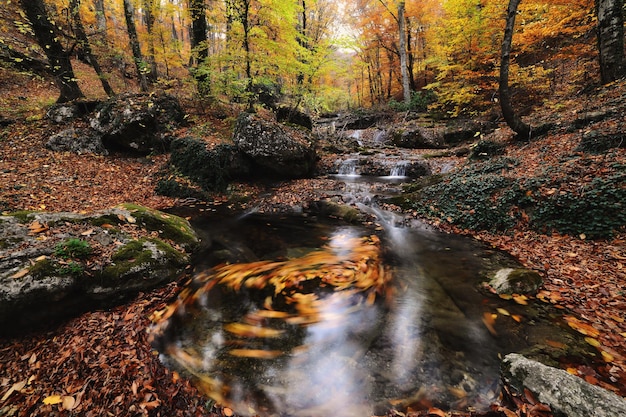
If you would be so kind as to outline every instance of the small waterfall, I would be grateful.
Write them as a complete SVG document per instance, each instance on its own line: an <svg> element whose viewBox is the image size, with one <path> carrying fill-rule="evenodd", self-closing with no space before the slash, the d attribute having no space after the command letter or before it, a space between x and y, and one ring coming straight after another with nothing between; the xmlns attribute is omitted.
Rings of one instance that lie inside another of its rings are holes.
<svg viewBox="0 0 626 417"><path fill-rule="evenodd" d="M348 159L340 162L338 170L338 175L341 176L357 176L360 174L358 174L356 169L357 165L357 160L355 159Z"/></svg>
<svg viewBox="0 0 626 417"><path fill-rule="evenodd" d="M390 172L390 176L393 177L405 177L406 175L406 170L409 165L410 164L406 161L403 161L396 163L392 168Z"/></svg>

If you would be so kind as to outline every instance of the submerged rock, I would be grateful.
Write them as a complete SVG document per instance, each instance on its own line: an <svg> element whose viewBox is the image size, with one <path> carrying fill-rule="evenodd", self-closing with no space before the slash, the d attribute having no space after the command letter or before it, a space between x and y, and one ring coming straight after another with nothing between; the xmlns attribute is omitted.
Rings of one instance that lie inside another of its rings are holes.
<svg viewBox="0 0 626 417"><path fill-rule="evenodd" d="M488 284L495 290L497 294L535 294L544 282L538 272L522 268L503 268L498 270Z"/></svg>
<svg viewBox="0 0 626 417"><path fill-rule="evenodd" d="M613 417L626 415L626 400L611 392L600 387L589 384L582 379L572 375L563 370L550 367L524 357L518 354L509 354L504 358L502 372L504 380L515 390L519 393L523 393L525 389L530 390L537 398L541 402L549 405L556 416L579 417Z"/></svg>

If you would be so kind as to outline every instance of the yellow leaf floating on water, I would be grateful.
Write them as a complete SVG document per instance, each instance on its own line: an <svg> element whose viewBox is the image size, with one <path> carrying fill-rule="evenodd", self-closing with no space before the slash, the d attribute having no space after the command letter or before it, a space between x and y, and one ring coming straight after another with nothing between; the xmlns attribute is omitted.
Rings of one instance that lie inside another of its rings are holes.
<svg viewBox="0 0 626 417"><path fill-rule="evenodd" d="M528 298L524 295L522 295L514 294L512 297L514 301L518 304L523 305L527 305L528 303Z"/></svg>
<svg viewBox="0 0 626 417"><path fill-rule="evenodd" d="M224 330L225 330L238 336L247 337L262 337L271 338L278 337L285 332L282 330L275 329L257 326L241 323L232 323L224 326Z"/></svg>
<svg viewBox="0 0 626 417"><path fill-rule="evenodd" d="M506 316L510 316L510 313L506 310L502 308L498 308L496 309L499 314Z"/></svg>
<svg viewBox="0 0 626 417"><path fill-rule="evenodd" d="M47 405L53 405L57 404L62 403L63 400L61 396L59 395L52 395L43 399L43 403Z"/></svg>
<svg viewBox="0 0 626 417"><path fill-rule="evenodd" d="M251 349L233 349L229 351L229 354L233 356L250 358L263 359L272 359L283 355L283 352L278 350L273 350Z"/></svg>

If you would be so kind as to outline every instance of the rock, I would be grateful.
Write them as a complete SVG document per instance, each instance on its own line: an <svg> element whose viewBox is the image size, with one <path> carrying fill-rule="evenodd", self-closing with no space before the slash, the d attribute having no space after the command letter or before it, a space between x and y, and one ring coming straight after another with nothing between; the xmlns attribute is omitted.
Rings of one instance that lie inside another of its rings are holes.
<svg viewBox="0 0 626 417"><path fill-rule="evenodd" d="M229 180L237 178L247 178L251 171L250 163L236 147L231 145L219 145L210 150L206 148L206 144L203 140L190 137L176 138L171 145L171 155L169 163L174 167L176 171L192 180L203 189L207 191L224 190Z"/></svg>
<svg viewBox="0 0 626 417"><path fill-rule="evenodd" d="M50 137L46 145L47 148L54 151L65 152L67 151L79 154L88 154L86 153L107 155L108 151L103 144L100 136L90 129L72 128L68 128Z"/></svg>
<svg viewBox="0 0 626 417"><path fill-rule="evenodd" d="M550 367L524 357L518 354L510 354L504 357L502 365L502 373L504 381L520 394L526 389L530 390L540 402L549 405L556 416L579 417L613 417L626 415L626 400L611 392L597 386L589 384L582 379L572 375L563 370Z"/></svg>
<svg viewBox="0 0 626 417"><path fill-rule="evenodd" d="M238 118L235 125L233 136L233 140L238 149L249 158L257 169L259 174L267 174L274 177L287 178L305 177L312 174L316 160L316 154L312 137L310 133L306 131L292 128L273 121L269 121L251 113L243 113Z"/></svg>
<svg viewBox="0 0 626 417"><path fill-rule="evenodd" d="M101 135L103 144L107 148L141 154L147 154L153 152L163 152L168 150L171 141L170 128L183 122L184 114L178 101L175 97L162 93L160 94L125 94L110 99L99 107L94 116L90 121L90 127Z"/></svg>
<svg viewBox="0 0 626 417"><path fill-rule="evenodd" d="M497 294L535 294L543 283L541 276L536 271L520 268L504 268L497 271L493 277L489 282L489 285L495 290Z"/></svg>
<svg viewBox="0 0 626 417"><path fill-rule="evenodd" d="M390 131L391 143L396 146L404 148L415 149L439 149L444 147L443 139L435 130L422 127L409 123L399 128L394 128Z"/></svg>
<svg viewBox="0 0 626 417"><path fill-rule="evenodd" d="M19 331L27 331L93 308L108 308L137 295L141 291L146 291L177 278L188 265L190 253L198 246L198 239L187 220L138 205L127 204L89 215L70 213L20 213L0 217L0 329L3 334ZM134 229L132 235L125 230Z"/></svg>
<svg viewBox="0 0 626 417"><path fill-rule="evenodd" d="M47 109L46 114L47 118L56 123L67 123L93 112L100 103L99 101L93 101L77 100L71 102L54 104Z"/></svg>
<svg viewBox="0 0 626 417"><path fill-rule="evenodd" d="M276 118L278 122L285 122L301 126L311 131L313 127L313 122L310 116L296 109L285 107L279 107L276 112Z"/></svg>

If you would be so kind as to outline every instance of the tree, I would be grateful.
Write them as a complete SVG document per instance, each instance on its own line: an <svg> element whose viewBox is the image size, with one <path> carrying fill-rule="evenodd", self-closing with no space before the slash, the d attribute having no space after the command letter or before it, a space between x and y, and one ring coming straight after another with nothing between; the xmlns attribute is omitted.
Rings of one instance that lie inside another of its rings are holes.
<svg viewBox="0 0 626 417"><path fill-rule="evenodd" d="M57 85L60 91L60 95L57 100L57 103L61 103L84 97L82 92L75 78L73 69L68 53L61 44L57 28L50 20L43 0L20 0L20 4L31 24L39 45L46 55Z"/></svg>
<svg viewBox="0 0 626 417"><path fill-rule="evenodd" d="M153 0L143 0L143 4L144 20L148 36L147 40L148 44L148 54L149 72L148 74L150 82L156 82L158 78L158 72L155 55L156 55L154 43L155 19L154 8L158 7Z"/></svg>
<svg viewBox="0 0 626 417"><path fill-rule="evenodd" d="M406 34L405 27L405 1L403 0L398 3L398 20L399 42L400 65L402 80L404 104L408 106L411 100L407 62Z"/></svg>
<svg viewBox="0 0 626 417"><path fill-rule="evenodd" d="M115 95L115 94L100 66L97 59L93 53L79 13L80 0L70 0L70 13L71 13L77 40L80 44L87 59L96 72L106 93L110 97Z"/></svg>
<svg viewBox="0 0 626 417"><path fill-rule="evenodd" d="M609 83L618 79L626 75L626 64L624 54L624 21L623 10L624 4L623 0L596 0L597 26L597 34L600 66L601 80L603 84Z"/></svg>
<svg viewBox="0 0 626 417"><path fill-rule="evenodd" d="M506 122L513 131L523 138L530 138L532 130L528 124L524 123L514 110L511 103L511 96L508 81L512 40L517 10L520 0L510 0L508 7L506 19L506 23L502 45L499 85L499 90L500 102L503 115Z"/></svg>
<svg viewBox="0 0 626 417"><path fill-rule="evenodd" d="M142 55L139 41L134 21L133 8L129 0L124 0L123 2L125 19L130 43L137 73L140 83L140 89L144 92L148 90L147 80L144 68L145 64ZM25 2L29 0L21 0Z"/></svg>

